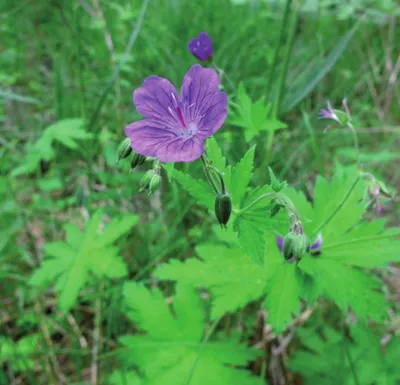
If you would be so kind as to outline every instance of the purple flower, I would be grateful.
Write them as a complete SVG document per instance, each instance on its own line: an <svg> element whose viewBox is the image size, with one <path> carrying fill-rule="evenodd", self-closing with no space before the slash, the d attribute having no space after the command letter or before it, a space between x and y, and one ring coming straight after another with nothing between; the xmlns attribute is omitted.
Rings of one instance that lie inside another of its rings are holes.
<svg viewBox="0 0 400 385"><path fill-rule="evenodd" d="M340 121L331 104L328 100L327 102L327 109L321 109L319 114L319 118L322 119L331 119L336 121L340 123Z"/></svg>
<svg viewBox="0 0 400 385"><path fill-rule="evenodd" d="M197 63L191 67L184 78L179 97L175 88L167 79L156 76L151 76L146 79L141 87L135 90L133 97L137 111L147 119L128 124L125 129L126 135L130 138L133 151L145 156L154 157L163 162L190 162L199 158L204 153L204 140L213 135L223 124L227 116L227 105L228 101L226 93L219 91L219 79L217 73L212 69L204 68Z"/></svg>
<svg viewBox="0 0 400 385"><path fill-rule="evenodd" d="M209 57L212 57L213 53L212 41L211 39L206 32L201 32L198 36L194 38L189 42L188 47L189 51L198 59L202 61L206 61Z"/></svg>
<svg viewBox="0 0 400 385"><path fill-rule="evenodd" d="M347 103L347 99L343 99L342 103L344 110L345 111L334 109L329 101L327 101L327 109L321 109L319 114L319 118L322 119L328 119L333 120L341 125L345 126L349 124L351 121L351 115L350 110Z"/></svg>
<svg viewBox="0 0 400 385"><path fill-rule="evenodd" d="M375 182L373 187L370 191L371 196L374 198L375 198L376 204L376 210L378 217L382 212L382 207L380 199L380 188L379 184Z"/></svg>
<svg viewBox="0 0 400 385"><path fill-rule="evenodd" d="M322 245L323 238L321 232L317 237L314 243L312 244L310 249L313 250L317 250L321 249ZM276 240L278 247L283 254L284 246L284 238L279 236L276 236Z"/></svg>

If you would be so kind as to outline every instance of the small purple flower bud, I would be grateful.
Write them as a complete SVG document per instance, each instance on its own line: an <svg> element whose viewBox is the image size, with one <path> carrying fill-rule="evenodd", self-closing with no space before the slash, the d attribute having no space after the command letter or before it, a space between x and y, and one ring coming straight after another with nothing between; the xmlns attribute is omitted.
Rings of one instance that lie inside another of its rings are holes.
<svg viewBox="0 0 400 385"><path fill-rule="evenodd" d="M221 193L217 195L215 202L215 213L219 223L221 226L225 227L229 220L231 214L232 208L232 204L230 196L227 194Z"/></svg>
<svg viewBox="0 0 400 385"><path fill-rule="evenodd" d="M380 189L379 184L375 182L371 192L372 197L375 198L376 204L376 210L378 217L382 212L382 206L380 200Z"/></svg>
<svg viewBox="0 0 400 385"><path fill-rule="evenodd" d="M284 239L281 237L280 236L276 236L276 241L279 248L282 253L283 251Z"/></svg>
<svg viewBox="0 0 400 385"><path fill-rule="evenodd" d="M314 243L312 244L311 249L312 250L317 250L321 248L322 247L323 237L322 239L322 235L323 234L319 233Z"/></svg>
<svg viewBox="0 0 400 385"><path fill-rule="evenodd" d="M327 101L327 109L321 109L319 114L319 118L322 119L328 119L333 120L341 125L345 126L346 125L351 121L351 117L349 108L346 99L344 99L343 102L344 111L334 109L329 101Z"/></svg>
<svg viewBox="0 0 400 385"><path fill-rule="evenodd" d="M351 114L351 113L347 103L347 98L344 98L342 102L343 106L345 110L345 111L350 118Z"/></svg>
<svg viewBox="0 0 400 385"><path fill-rule="evenodd" d="M327 103L327 109L321 109L319 114L319 118L322 119L329 119L334 120L340 123L340 121L335 112L330 102L328 100Z"/></svg>
<svg viewBox="0 0 400 385"><path fill-rule="evenodd" d="M213 50L212 41L206 32L202 32L194 38L189 42L188 47L189 51L198 59L202 61L205 61L213 55Z"/></svg>

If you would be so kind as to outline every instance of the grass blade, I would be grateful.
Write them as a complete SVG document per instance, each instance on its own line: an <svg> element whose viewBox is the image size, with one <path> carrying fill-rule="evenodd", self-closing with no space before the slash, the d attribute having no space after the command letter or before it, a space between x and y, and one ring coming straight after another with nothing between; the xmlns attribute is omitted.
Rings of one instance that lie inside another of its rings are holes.
<svg viewBox="0 0 400 385"><path fill-rule="evenodd" d="M286 112L290 110L300 103L318 84L333 67L344 52L361 23L358 22L344 35L337 45L319 67L320 68L310 69L310 74L302 84L294 90L288 90L287 94L282 103L282 112Z"/></svg>

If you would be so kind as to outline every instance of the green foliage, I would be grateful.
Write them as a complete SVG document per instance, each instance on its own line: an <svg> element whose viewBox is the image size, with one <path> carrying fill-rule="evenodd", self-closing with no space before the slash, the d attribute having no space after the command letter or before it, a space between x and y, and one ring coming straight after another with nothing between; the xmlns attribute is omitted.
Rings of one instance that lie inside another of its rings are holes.
<svg viewBox="0 0 400 385"><path fill-rule="evenodd" d="M270 213L272 206L269 199L261 199L249 209L241 213L240 210L234 223L234 227L238 232L240 244L249 256L250 255L258 264L263 264L265 252L265 235L267 231L272 232L283 232L287 227L287 219L283 212L279 212L278 214L271 218ZM271 186L258 187L260 188L251 189L242 204L243 208L251 204L266 194L272 193Z"/></svg>
<svg viewBox="0 0 400 385"><path fill-rule="evenodd" d="M311 305L320 296L335 301L345 314L351 308L360 319L384 320L387 316L387 305L382 289L382 283L369 273L357 267L377 267L398 259L399 241L394 238L400 233L398 229L384 229L384 221L365 222L361 220L366 207L362 203L364 188L356 171L352 169L346 171L338 170L330 182L321 177L316 178L312 206L302 193L289 188L285 190L297 208L306 233L314 241L317 234L322 234L323 242L319 255L308 254L297 264L286 261L276 243L275 234L285 235L288 230L288 224L285 213L281 211L271 219L269 214L271 207L269 195L246 210L239 208L234 225L242 251L236 245L226 246L210 244L197 247L196 251L200 259L190 259L184 262L174 260L156 269L156 275L162 279L174 280L208 289L213 295L213 318L218 317L227 312L232 312L267 293L266 308L268 312L268 321L276 332L282 332L290 321L300 310L301 298ZM271 191L269 186L250 191L241 204L245 207ZM380 250L385 250L384 256Z"/></svg>
<svg viewBox="0 0 400 385"><path fill-rule="evenodd" d="M254 103L246 92L244 84L240 83L237 90L235 109L233 112L233 116L230 120L230 123L244 129L244 133L246 141L249 142L261 132L265 131L268 132L273 132L282 129L287 128L286 124L270 116L271 112L271 104L265 104L265 97L262 97Z"/></svg>
<svg viewBox="0 0 400 385"><path fill-rule="evenodd" d="M329 327L318 328L310 327L298 329L297 334L300 339L303 350L298 351L289 361L289 368L294 372L300 372L305 380L306 385L318 384L325 385L341 384L352 385L394 385L400 382L400 372L398 362L399 356L400 340L399 336L392 336L387 346L382 349L380 338L375 331L360 325L350 326L349 334L350 340L336 330Z"/></svg>
<svg viewBox="0 0 400 385"><path fill-rule="evenodd" d="M232 338L221 341L207 341L203 338L205 326L201 300L199 294L190 286L180 282L176 288L176 294L173 299L174 317L171 312L164 297L159 289L149 290L142 285L132 282L127 282L124 288L124 300L129 309L128 315L146 334L127 335L120 337L121 342L129 349L124 357L129 363L133 357L133 363L138 366L144 375L145 384L165 384L184 385L189 383L193 385L208 384L259 384L259 379L252 377L248 372L234 367L245 365L248 360L255 358L257 352L242 345L238 345L237 340Z"/></svg>
<svg viewBox="0 0 400 385"><path fill-rule="evenodd" d="M294 90L290 90L285 97L282 104L282 111L289 111L304 99L321 81L332 68L340 57L341 57L351 41L359 26L358 22L342 37L335 47L326 58L325 60L316 62L318 63L314 67L307 66L307 70L302 74L300 78L302 81Z"/></svg>
<svg viewBox="0 0 400 385"><path fill-rule="evenodd" d="M0 338L0 365L7 362L15 372L31 370L35 365L34 361L32 357L37 351L40 338L38 334L33 334L23 337L16 342L9 338Z"/></svg>
<svg viewBox="0 0 400 385"><path fill-rule="evenodd" d="M251 257L244 253L242 249L237 246L231 245L231 247L220 244L205 244L197 247L196 252L199 258L192 258L183 262L176 260L171 260L168 264L164 264L157 268L154 275L163 280L173 280L182 283L208 289L213 294L211 317L216 320L228 312L233 312L246 305L246 304L259 298L264 294L266 272L255 263Z"/></svg>
<svg viewBox="0 0 400 385"><path fill-rule="evenodd" d="M107 385L142 385L142 382L140 378L135 371L131 370L126 371L120 370L114 370L108 379Z"/></svg>
<svg viewBox="0 0 400 385"><path fill-rule="evenodd" d="M75 305L80 291L88 280L90 271L97 279L108 278L120 278L127 275L127 269L125 264L119 256L119 249L112 245L116 240L127 233L138 220L138 216L128 215L113 219L99 234L101 222L103 216L102 211L97 211L87 223L83 234L77 226L68 224L65 226L66 242L54 242L46 245L45 250L47 257L39 268L35 271L30 280L31 285L46 287L55 280L55 290L59 295L59 306L62 311L67 312Z"/></svg>
<svg viewBox="0 0 400 385"><path fill-rule="evenodd" d="M11 175L15 177L15 176L32 173L38 169L41 160L49 161L55 158L57 154L54 146L54 142L58 142L67 148L74 150L78 149L78 145L77 140L86 140L90 139L94 136L83 129L84 120L75 118L77 119L66 119L53 124L47 127L44 131L40 139L29 149L27 154L19 166L12 171Z"/></svg>

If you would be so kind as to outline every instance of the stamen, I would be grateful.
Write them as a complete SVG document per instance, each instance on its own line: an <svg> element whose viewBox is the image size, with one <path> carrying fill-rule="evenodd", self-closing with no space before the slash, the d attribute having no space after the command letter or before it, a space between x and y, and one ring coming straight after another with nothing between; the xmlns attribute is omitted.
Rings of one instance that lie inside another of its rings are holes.
<svg viewBox="0 0 400 385"><path fill-rule="evenodd" d="M178 116L184 128L185 127L186 129L186 125L183 115L181 108L178 106L176 107Z"/></svg>

